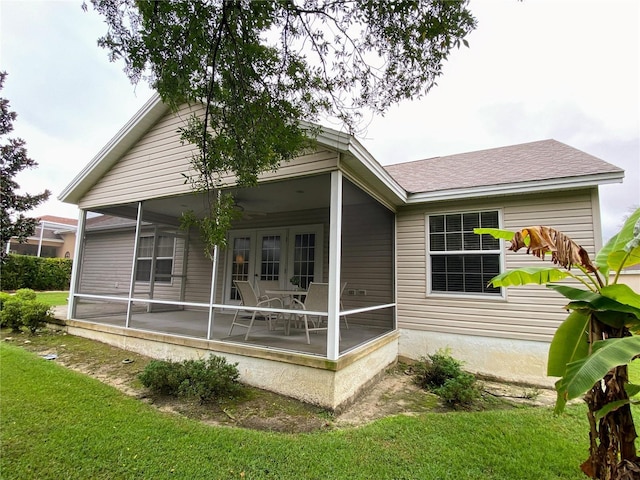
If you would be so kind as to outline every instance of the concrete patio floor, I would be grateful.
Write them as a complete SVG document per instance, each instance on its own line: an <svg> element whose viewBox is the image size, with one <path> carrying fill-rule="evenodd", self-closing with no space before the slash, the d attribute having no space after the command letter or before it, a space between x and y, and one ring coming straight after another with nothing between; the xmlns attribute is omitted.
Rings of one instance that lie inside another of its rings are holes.
<svg viewBox="0 0 640 480"><path fill-rule="evenodd" d="M246 328L235 326L230 337L229 330L234 314L215 312L212 325L211 340L247 345L253 345L271 349L322 356L326 355L327 331L310 332L310 344L306 343L305 327L295 328L292 323L288 336L285 333L283 322L278 322L274 330L269 330L267 322L263 320L256 320L250 334L249 339L245 340ZM182 310L153 312L147 313L145 307L139 305L134 307L129 328L139 330L193 338L206 339L208 326L208 312L201 310ZM126 311L123 304L97 304L81 304L78 309L75 320L121 327L125 327ZM343 319L341 322L340 355L364 343L392 330L383 328L352 323L346 328ZM242 323L248 323L250 316L241 313ZM66 319L66 312L59 311L58 316Z"/></svg>

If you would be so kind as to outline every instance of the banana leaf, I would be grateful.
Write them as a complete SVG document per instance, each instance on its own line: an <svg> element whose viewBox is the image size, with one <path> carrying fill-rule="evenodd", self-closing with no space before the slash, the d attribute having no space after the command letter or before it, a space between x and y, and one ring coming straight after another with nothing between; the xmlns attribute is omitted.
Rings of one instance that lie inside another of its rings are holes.
<svg viewBox="0 0 640 480"><path fill-rule="evenodd" d="M494 277L489 283L495 287L501 287L518 286L528 284L542 285L561 280L570 275L568 273L555 267L546 266L542 267L525 267L507 271Z"/></svg>
<svg viewBox="0 0 640 480"><path fill-rule="evenodd" d="M640 337L636 336L621 338L615 338L594 342L592 354L585 358L568 364L564 376L556 384L558 399L556 405L557 414L563 410L567 400L578 398L592 388L595 383L599 381L614 367L628 364L635 356L640 354Z"/></svg>
<svg viewBox="0 0 640 480"><path fill-rule="evenodd" d="M474 231L475 234L486 234L490 235L494 238L498 239L502 239L510 241L514 238L515 232L507 230L491 228L475 228Z"/></svg>
<svg viewBox="0 0 640 480"><path fill-rule="evenodd" d="M567 308L578 308L583 309L587 307L595 311L604 311L628 313L640 320L640 309L628 304L620 302L607 296L565 285L549 284L548 287L557 291L570 300L573 301L567 305ZM625 291L622 289L610 289L612 293ZM620 295L624 299L633 297L627 297ZM604 286L603 290L610 288Z"/></svg>
<svg viewBox="0 0 640 480"><path fill-rule="evenodd" d="M619 233L613 236L599 252L596 256L595 263L602 272L607 276L609 270L617 271L622 268L640 264L640 208L629 216Z"/></svg>
<svg viewBox="0 0 640 480"><path fill-rule="evenodd" d="M563 377L568 364L586 357L588 354L588 339L587 332L589 324L589 312L582 310L574 310L558 328L551 343L548 356L547 375L550 376Z"/></svg>

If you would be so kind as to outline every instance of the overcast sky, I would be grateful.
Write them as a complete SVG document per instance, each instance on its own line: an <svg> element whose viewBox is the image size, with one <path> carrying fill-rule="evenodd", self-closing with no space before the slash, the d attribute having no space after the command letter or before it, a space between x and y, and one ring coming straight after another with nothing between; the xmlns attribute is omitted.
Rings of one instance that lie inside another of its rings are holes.
<svg viewBox="0 0 640 480"><path fill-rule="evenodd" d="M361 141L382 165L553 138L626 169L625 183L600 187L604 237L614 234L631 207L640 205L640 81L638 72L640 60L640 2L636 0L472 0L471 9L478 20L478 26L468 39L471 47L454 51L437 86L424 99L402 103L382 117L373 118ZM1 96L10 100L12 110L18 113L14 134L26 140L29 154L40 166L17 177L24 191L35 194L49 187L55 197L153 94L146 85L131 86L122 70L122 65L109 63L106 51L98 47L95 40L106 31L101 18L91 10L82 12L82 0L54 1L0 0L0 69L9 72ZM52 200L30 213L34 215L55 215L77 218L77 207Z"/></svg>

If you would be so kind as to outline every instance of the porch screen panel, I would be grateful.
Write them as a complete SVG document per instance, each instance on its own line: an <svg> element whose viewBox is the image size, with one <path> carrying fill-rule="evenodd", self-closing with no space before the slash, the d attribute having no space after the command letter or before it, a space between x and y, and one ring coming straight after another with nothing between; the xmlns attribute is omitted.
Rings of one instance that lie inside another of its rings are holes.
<svg viewBox="0 0 640 480"><path fill-rule="evenodd" d="M250 237L235 237L233 243L232 270L231 276L230 297L234 300L241 300L240 295L233 282L234 280L245 281L249 280L250 250Z"/></svg>
<svg viewBox="0 0 640 480"><path fill-rule="evenodd" d="M277 235L262 236L260 280L267 281L278 281L280 273L281 251L281 237Z"/></svg>
<svg viewBox="0 0 640 480"><path fill-rule="evenodd" d="M310 283L314 280L315 266L315 259L316 237L314 233L295 234L294 251L294 255L293 276L298 278L300 288L307 289Z"/></svg>

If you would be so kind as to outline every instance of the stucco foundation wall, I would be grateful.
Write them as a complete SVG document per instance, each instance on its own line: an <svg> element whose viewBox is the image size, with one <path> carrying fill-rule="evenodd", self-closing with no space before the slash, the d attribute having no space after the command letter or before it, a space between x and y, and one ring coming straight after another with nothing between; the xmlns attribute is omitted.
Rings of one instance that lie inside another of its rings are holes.
<svg viewBox="0 0 640 480"><path fill-rule="evenodd" d="M546 377L547 359L550 343L525 340L503 339L497 338L400 329L399 357L416 360L427 355L435 353L440 350L447 350L456 359L464 362L463 368L468 371L501 379L512 382L519 382L532 385L553 387L556 378Z"/></svg>
<svg viewBox="0 0 640 480"><path fill-rule="evenodd" d="M168 336L150 333L129 331L129 335L124 335L124 330L120 327L101 326L97 328L81 322L67 321L67 333L74 335L95 340L154 358L178 361L189 359L205 358L212 354L224 356L229 362L238 363L240 379L243 383L291 397L335 411L354 400L360 392L376 380L385 368L396 361L398 349L398 337L394 333L386 339L377 341L363 353L346 362L336 370L331 369L331 362L313 357L291 354L290 357L299 357L300 364L233 353L238 347L230 344L217 344L222 348L216 349L216 342L182 337L172 337L168 341ZM329 368L318 368L326 361Z"/></svg>

